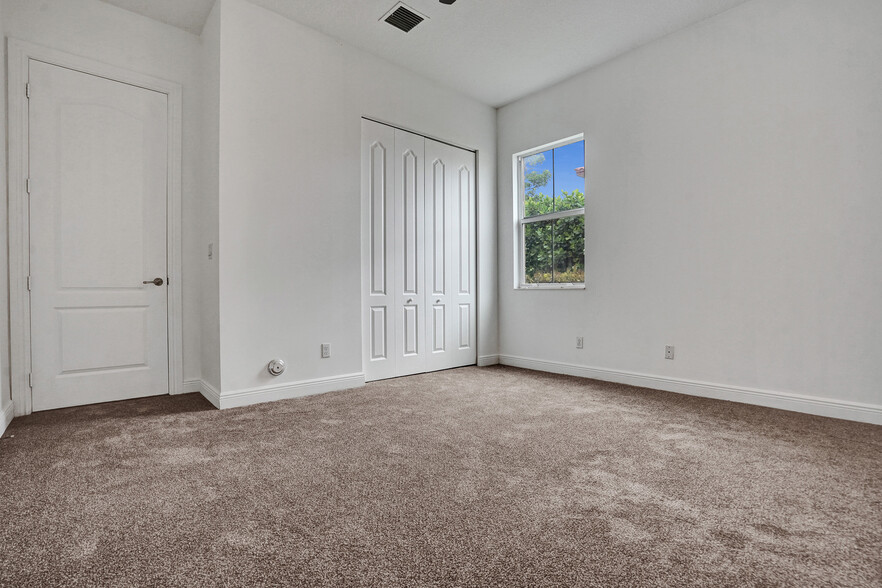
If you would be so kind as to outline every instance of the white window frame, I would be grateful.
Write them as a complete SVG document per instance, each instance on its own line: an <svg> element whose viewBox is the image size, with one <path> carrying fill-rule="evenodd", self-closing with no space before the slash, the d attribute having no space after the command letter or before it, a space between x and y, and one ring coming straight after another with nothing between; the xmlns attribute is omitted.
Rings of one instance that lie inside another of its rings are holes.
<svg viewBox="0 0 882 588"><path fill-rule="evenodd" d="M585 216L585 207L581 208L524 218L525 203L524 184L524 161L530 156L584 140L584 134L579 134L517 153L512 156L514 217L514 231L514 290L526 290L547 289L551 290L568 289L585 289L585 282L573 283L527 283L525 279L525 225L540 221L545 221L578 216ZM583 193L587 196L587 190L583 189Z"/></svg>

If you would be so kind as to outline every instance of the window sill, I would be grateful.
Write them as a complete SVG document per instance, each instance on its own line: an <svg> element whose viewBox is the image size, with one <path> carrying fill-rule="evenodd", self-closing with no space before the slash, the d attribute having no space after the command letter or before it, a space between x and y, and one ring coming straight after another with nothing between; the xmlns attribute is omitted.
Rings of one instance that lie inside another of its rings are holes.
<svg viewBox="0 0 882 588"><path fill-rule="evenodd" d="M543 284L520 284L513 289L518 290L585 290L585 283L563 283L557 284L545 283Z"/></svg>

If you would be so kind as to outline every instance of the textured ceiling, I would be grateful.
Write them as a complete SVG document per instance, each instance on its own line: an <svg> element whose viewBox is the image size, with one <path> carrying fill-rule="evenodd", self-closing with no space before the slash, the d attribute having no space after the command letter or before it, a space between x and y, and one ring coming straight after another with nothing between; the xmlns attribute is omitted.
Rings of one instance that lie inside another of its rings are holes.
<svg viewBox="0 0 882 588"><path fill-rule="evenodd" d="M653 40L736 6L746 0L459 0L449 7L436 0L404 0L407 5L430 18L406 34L379 20L398 0L249 0L261 6L490 104L497 107L534 92ZM103 0L198 34L214 0Z"/></svg>

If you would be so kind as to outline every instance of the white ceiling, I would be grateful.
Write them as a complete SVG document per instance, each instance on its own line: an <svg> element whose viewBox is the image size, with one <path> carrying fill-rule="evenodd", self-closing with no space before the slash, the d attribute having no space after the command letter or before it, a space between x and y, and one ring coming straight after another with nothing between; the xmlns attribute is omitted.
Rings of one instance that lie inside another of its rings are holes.
<svg viewBox="0 0 882 588"><path fill-rule="evenodd" d="M202 29L216 0L101 0L107 3L173 26L197 35L201 34Z"/></svg>
<svg viewBox="0 0 882 588"><path fill-rule="evenodd" d="M398 0L249 0L261 6L494 106L501 106L660 37L741 4L747 0L458 0L448 7L437 0L404 0L407 5L430 18L407 34L379 20ZM104 0L104 1L198 34L215 0Z"/></svg>

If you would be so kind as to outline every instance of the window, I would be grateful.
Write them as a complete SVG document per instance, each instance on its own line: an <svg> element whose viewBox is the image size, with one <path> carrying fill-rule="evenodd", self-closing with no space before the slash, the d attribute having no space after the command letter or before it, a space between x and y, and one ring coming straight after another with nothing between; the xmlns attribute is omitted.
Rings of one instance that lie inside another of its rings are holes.
<svg viewBox="0 0 882 588"><path fill-rule="evenodd" d="M584 288L585 253L585 154L583 137L580 135L514 155L516 195L515 209L517 249L516 288Z"/></svg>

